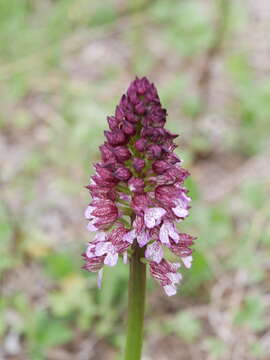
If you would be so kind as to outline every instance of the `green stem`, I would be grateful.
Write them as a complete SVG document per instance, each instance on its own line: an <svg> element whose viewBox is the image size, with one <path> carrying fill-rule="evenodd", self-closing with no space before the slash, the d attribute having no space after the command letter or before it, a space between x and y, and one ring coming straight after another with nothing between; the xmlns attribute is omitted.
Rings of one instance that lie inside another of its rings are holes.
<svg viewBox="0 0 270 360"><path fill-rule="evenodd" d="M125 355L125 360L140 360L141 356L143 340L143 326L144 318L145 298L146 276L146 265L139 260L144 257L145 248L140 248L136 245L130 261L129 293L128 306L127 334L126 342Z"/></svg>

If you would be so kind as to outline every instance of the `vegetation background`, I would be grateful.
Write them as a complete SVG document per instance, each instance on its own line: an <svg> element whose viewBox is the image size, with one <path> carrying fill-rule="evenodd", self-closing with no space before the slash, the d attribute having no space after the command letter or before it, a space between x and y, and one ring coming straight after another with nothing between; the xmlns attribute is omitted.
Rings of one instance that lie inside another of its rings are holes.
<svg viewBox="0 0 270 360"><path fill-rule="evenodd" d="M168 128L180 134L178 151L193 176L187 183L194 201L191 215L184 225L187 231L198 237L193 268L184 274L184 280L177 297L167 298L158 285L149 280L144 360L235 360L270 360L270 220L270 169L269 165L270 145L270 2L266 0L106 0L0 0L0 164L0 360L118 360L124 339L128 270L123 264L106 271L102 291L96 290L96 276L80 270L82 263L80 256L90 238L85 228L83 213L89 198L85 188L92 170L91 163L99 159L98 145L102 143L107 114L112 114L117 101L135 75L147 75L158 87L163 105L169 110Z"/></svg>

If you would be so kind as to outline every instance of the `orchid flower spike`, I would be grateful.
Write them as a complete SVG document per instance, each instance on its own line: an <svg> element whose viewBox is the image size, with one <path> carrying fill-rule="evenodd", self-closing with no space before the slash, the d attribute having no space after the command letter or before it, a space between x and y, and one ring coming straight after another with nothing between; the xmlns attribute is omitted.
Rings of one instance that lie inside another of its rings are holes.
<svg viewBox="0 0 270 360"><path fill-rule="evenodd" d="M101 161L95 164L95 173L87 187L91 195L92 199L85 212L85 216L88 221L87 229L96 234L83 255L85 262L84 268L89 271L99 272L99 284L101 280L103 265L115 266L121 257L127 263L128 256L134 247L144 248L145 261L149 264L150 273L161 285L168 296L176 294L176 287L183 278L179 272L180 262L187 268L191 267L193 237L179 231L174 224L183 221L189 214L191 200L183 183L189 175L188 171L181 167L181 161L174 152L176 147L174 140L177 136L164 128L167 112L162 108L156 88L144 77L135 79L130 85L126 94L122 96L113 116L108 117L109 130L104 132L106 139L104 144L100 146ZM164 248L168 248L181 261L173 263L165 259Z"/></svg>

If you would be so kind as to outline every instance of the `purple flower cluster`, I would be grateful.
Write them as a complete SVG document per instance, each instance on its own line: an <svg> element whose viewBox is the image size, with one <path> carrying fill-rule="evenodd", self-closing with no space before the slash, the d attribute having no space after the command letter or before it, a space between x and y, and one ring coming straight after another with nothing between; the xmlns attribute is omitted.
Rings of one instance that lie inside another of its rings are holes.
<svg viewBox="0 0 270 360"><path fill-rule="evenodd" d="M145 260L149 263L151 275L159 282L169 296L176 294L176 286L181 280L181 274L177 271L181 263L172 263L164 258L164 249L167 248L182 261L185 267L190 268L192 259L192 251L190 247L193 243L194 238L177 230L174 222L181 222L188 216L190 199L183 184L189 173L180 166L181 161L173 152L176 147L173 141L177 136L171 133L164 128L166 120L166 110L162 108L155 86L149 82L147 78L136 78L129 87L126 94L122 96L120 103L116 108L115 115L108 117L109 131L105 131L106 142L100 147L102 161L95 165L96 172L87 187L93 199L85 211L85 217L89 221L87 227L89 231L98 232L89 244L86 251L83 255L85 262L84 268L90 271L99 271L99 280L101 280L103 265L114 266L121 255L126 263L134 246L145 247Z"/></svg>

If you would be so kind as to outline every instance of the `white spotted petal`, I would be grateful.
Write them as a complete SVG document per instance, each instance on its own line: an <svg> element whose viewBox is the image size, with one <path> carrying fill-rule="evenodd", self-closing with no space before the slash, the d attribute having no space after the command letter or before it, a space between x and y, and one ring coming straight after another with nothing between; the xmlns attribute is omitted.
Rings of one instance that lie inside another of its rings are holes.
<svg viewBox="0 0 270 360"><path fill-rule="evenodd" d="M148 245L145 252L145 257L151 260L157 262L155 263L160 263L163 257L163 250L161 244L157 241L156 241L153 243Z"/></svg>
<svg viewBox="0 0 270 360"><path fill-rule="evenodd" d="M190 256L184 257L181 258L186 268L189 268L187 269L191 268L192 262L193 259L191 255Z"/></svg>
<svg viewBox="0 0 270 360"><path fill-rule="evenodd" d="M172 296L176 294L177 292L176 288L174 284L171 284L163 286L164 289L166 294L168 295L166 296Z"/></svg>
<svg viewBox="0 0 270 360"><path fill-rule="evenodd" d="M105 264L112 267L116 265L118 260L118 253L108 253L105 258L104 260L104 264Z"/></svg>
<svg viewBox="0 0 270 360"><path fill-rule="evenodd" d="M136 237L136 234L135 229L132 229L132 230L128 232L123 236L123 240L129 242L131 245Z"/></svg>
<svg viewBox="0 0 270 360"><path fill-rule="evenodd" d="M154 226L158 226L161 222L162 217L166 214L166 210L160 207L152 207L154 208L149 208L145 210L144 217L144 219L146 227L150 229L156 227Z"/></svg>

